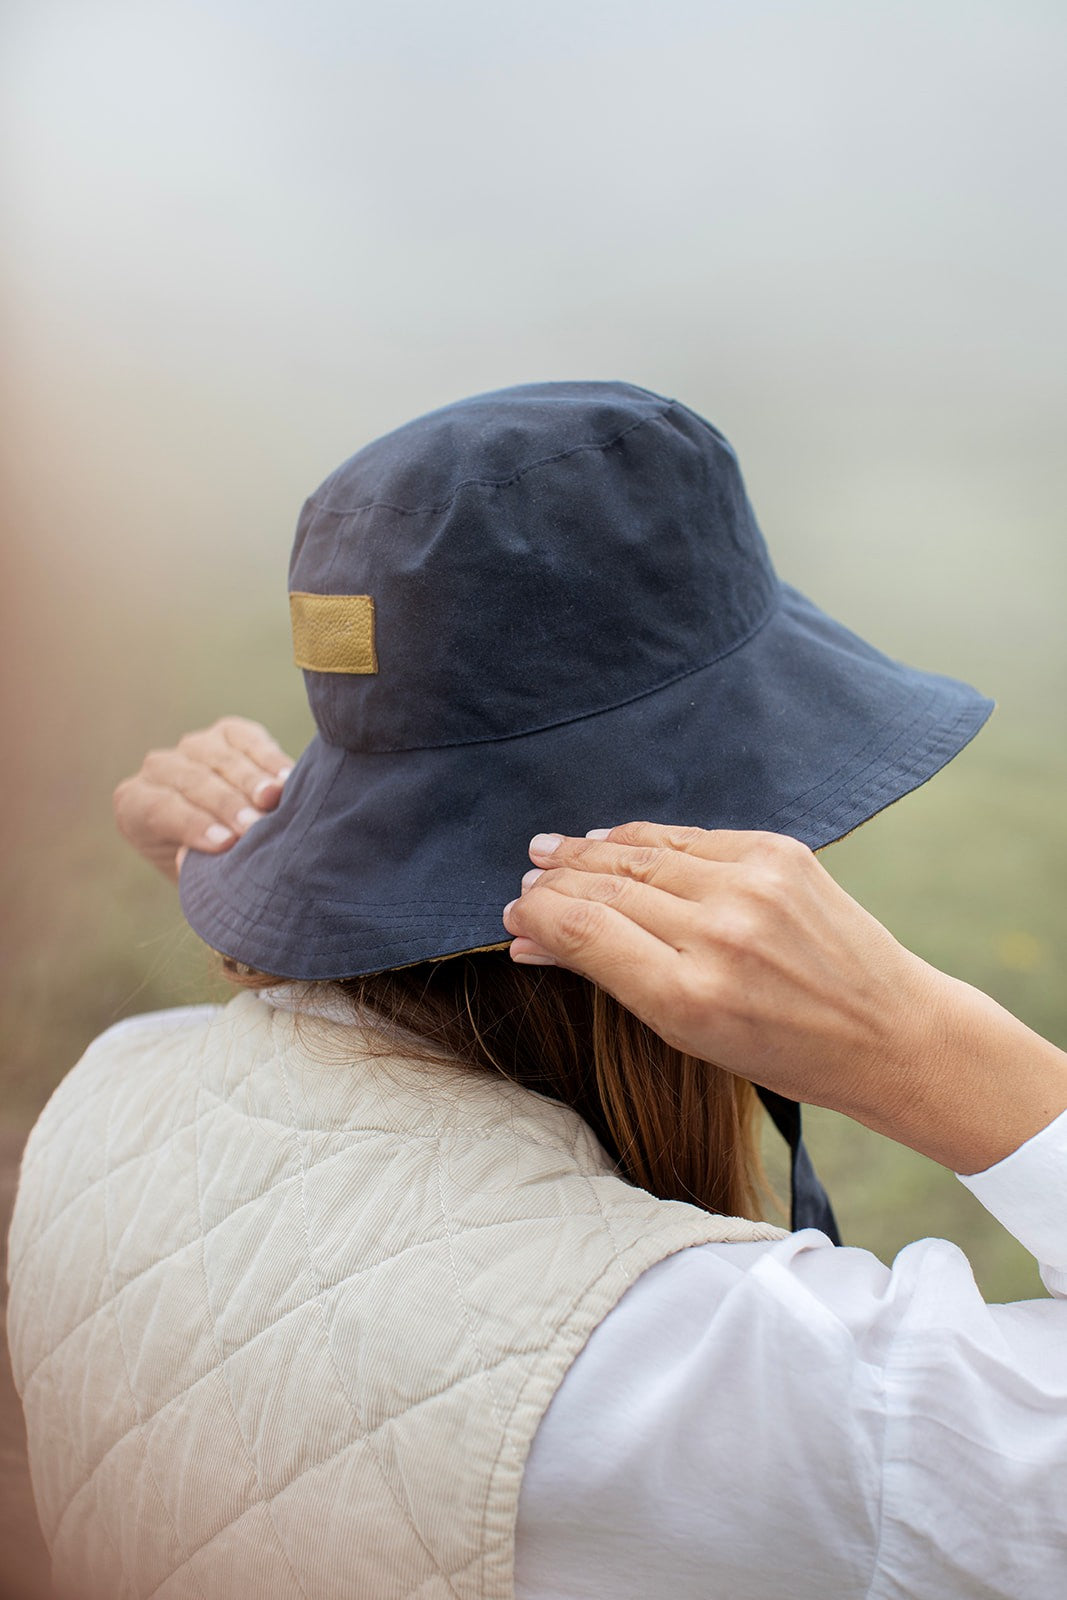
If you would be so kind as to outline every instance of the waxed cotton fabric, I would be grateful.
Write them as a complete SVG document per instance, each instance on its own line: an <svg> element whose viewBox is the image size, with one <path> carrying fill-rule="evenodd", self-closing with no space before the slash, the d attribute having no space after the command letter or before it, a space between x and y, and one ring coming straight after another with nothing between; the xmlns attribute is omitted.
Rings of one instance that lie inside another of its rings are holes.
<svg viewBox="0 0 1067 1600"><path fill-rule="evenodd" d="M308 672L308 692L318 728L327 742L363 752L434 748L511 737L618 706L731 652L769 616L777 584L730 446L712 427L684 407L622 384L535 385L472 399L415 421L367 447L329 478L302 509L290 571L290 591L370 594L377 610L379 673L359 680Z"/></svg>
<svg viewBox="0 0 1067 1600"><path fill-rule="evenodd" d="M516 892L531 834L548 829L576 833L630 819L787 832L818 849L934 775L981 727L992 704L966 685L892 662L776 578L729 443L685 406L622 383L530 385L460 402L397 430L345 462L304 505L290 567L290 589L304 593L369 595L375 601L377 674L304 673L318 733L298 763L278 808L220 858L190 853L181 872L182 907L195 931L222 953L277 976L317 979L356 975L505 942L500 910Z"/></svg>

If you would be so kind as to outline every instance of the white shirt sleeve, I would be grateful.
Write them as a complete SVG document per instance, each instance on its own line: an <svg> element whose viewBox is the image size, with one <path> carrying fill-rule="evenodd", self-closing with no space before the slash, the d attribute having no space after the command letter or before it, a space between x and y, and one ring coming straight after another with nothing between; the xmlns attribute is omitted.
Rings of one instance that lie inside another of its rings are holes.
<svg viewBox="0 0 1067 1600"><path fill-rule="evenodd" d="M683 1251L645 1272L594 1333L561 1385L535 1437L523 1480L516 1540L516 1596L525 1600L905 1600L1010 1600L1067 1591L1067 1112L1003 1162L963 1182L1039 1258L1045 1283L1058 1299L994 1306L983 1302L964 1254L944 1240L922 1240L901 1251L891 1270L866 1251L836 1248L811 1229L772 1243L703 1246Z"/></svg>

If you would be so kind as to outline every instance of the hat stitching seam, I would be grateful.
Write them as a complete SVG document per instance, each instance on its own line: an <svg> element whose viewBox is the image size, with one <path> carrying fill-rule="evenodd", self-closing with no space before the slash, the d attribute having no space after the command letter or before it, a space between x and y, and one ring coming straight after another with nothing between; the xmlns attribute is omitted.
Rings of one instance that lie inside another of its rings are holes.
<svg viewBox="0 0 1067 1600"><path fill-rule="evenodd" d="M384 941L375 938L374 972L394 965L393 956L415 950L419 952L412 961L432 960L463 951L480 951L510 944L510 934L503 937L486 944L483 933L477 931L478 924L473 923L465 937L462 932L446 937L442 929L440 937L445 941L440 951L427 954L415 929L403 930L400 936ZM300 935L300 947L303 952L336 952L341 942L349 950L355 937L345 920L338 915L333 919L339 926L318 936L312 933ZM270 927L254 919L248 924L221 930L220 936L212 935L211 946L226 955L222 940L232 936L240 937L254 931L272 940L281 934L292 931L292 922ZM256 959L256 968L284 981L292 976L282 971L272 971L273 963L279 958L277 953ZM349 973L332 973L331 977L367 975L361 958L357 956L358 965ZM499 919L499 911L487 907L485 915ZM414 919L405 916L404 921L410 924ZM337 959L343 962L345 955L339 953ZM316 981L305 978L297 981Z"/></svg>
<svg viewBox="0 0 1067 1600"><path fill-rule="evenodd" d="M344 907L364 906L373 910L388 910L394 907L412 906L418 909L410 913L400 913L400 918L415 918L424 915L438 915L443 919L453 916L459 910L480 911L487 902L483 900L427 900L416 897L410 899L379 902L363 899L349 900L336 896L332 896L319 902L325 907L333 906ZM261 891L264 902L273 895L273 885L268 887L256 882L249 873L244 879ZM300 899L293 902L300 906L307 904L306 900ZM430 909L436 906L442 909L436 913Z"/></svg>
<svg viewBox="0 0 1067 1600"><path fill-rule="evenodd" d="M915 703L918 690L908 695L889 724L883 725L876 748L872 749L873 740L853 753L852 757L819 781L767 816L755 826L758 831L768 823L784 815L796 822L802 821L815 811L818 803L808 803L801 812L796 810L797 805L830 786L850 767L851 761L868 756L866 762L851 774L850 791L855 793L865 778L876 770L883 770L892 751L909 733L910 725L901 727L902 719ZM916 751L902 771L910 773L926 763L924 759L937 751L965 718L971 716L970 708L959 708L949 721L942 717L929 728L920 753ZM936 699L936 690L929 688L919 706L920 712Z"/></svg>
<svg viewBox="0 0 1067 1600"><path fill-rule="evenodd" d="M324 504L312 496L308 498L307 506L324 514L343 517L374 509L385 509L404 516L426 515L444 512L452 506L461 490L468 487L504 488L516 483L531 472L581 453L603 452L611 448L633 431L663 417L671 410L677 408L678 403L672 400L656 411L629 424L619 432L605 441L579 445L532 462L509 477L501 479L479 478L467 478L460 481L445 502L425 506L405 507L382 500L374 500L347 507L335 507Z"/></svg>
<svg viewBox="0 0 1067 1600"><path fill-rule="evenodd" d="M320 902L314 916L318 922L333 921L350 925L352 911L363 909L369 912L384 913L399 927L406 923L440 922L452 926L457 919L456 906L449 907L447 902L430 902L445 908L436 912L414 900L399 903L420 908L412 911L397 911L395 903L337 899ZM269 893L258 907L252 906L247 913L237 912L228 907L222 909L216 917L217 922L236 930L246 925L250 918L265 931L280 931L292 927L294 920L300 921L299 915L279 914L273 925L267 902L272 897ZM474 922L490 904L497 909L497 901L470 902L464 908L468 918ZM307 910L307 901L281 896L283 900L298 913ZM317 942L315 934L309 933L306 942ZM331 938L332 934L324 933L321 938Z"/></svg>
<svg viewBox="0 0 1067 1600"><path fill-rule="evenodd" d="M386 948L402 944L407 935L404 924L413 924L421 928L431 922L454 928L457 920L455 915L407 912L397 913L388 905L370 907L366 902L333 900L327 904L339 908L347 906L354 910L364 908L382 912L381 920L387 920L399 930L399 937L392 940ZM277 922L265 915L266 906L259 911L250 910L247 914L227 915L225 911L216 915L215 920L223 933L242 933L253 927L265 934L275 934L293 930L294 916L279 916ZM319 933L310 931L300 933L301 945L311 947L332 944L339 931L351 930L351 914L340 909L315 913L317 922L339 925ZM478 927L478 917L484 914L499 917L500 905L495 900L470 909L467 919L472 932ZM289 900L290 905L306 911L306 902ZM507 934L497 942L504 943Z"/></svg>
<svg viewBox="0 0 1067 1600"><path fill-rule="evenodd" d="M855 770L855 779L861 779L900 736L902 719L915 704L918 696L922 695L919 711L936 698L935 690L923 685L912 687L905 695L888 721L881 723L865 742L851 751L832 771L823 774L813 783L755 824L755 830L763 829L766 820L791 811L810 796L831 785L858 760L864 763ZM811 810L809 805L801 815L806 815Z"/></svg>
<svg viewBox="0 0 1067 1600"><path fill-rule="evenodd" d="M863 806L881 787L882 775L890 771L897 772L903 781L908 782L927 765L930 759L937 756L946 742L945 733L932 733L929 742L923 747L922 758L916 756L907 761L892 761L892 750L900 741L891 741L856 774L846 790L833 797L823 798L826 810L824 826L835 827L834 818L857 806ZM758 830L781 831L801 827L807 820L819 814L820 804L817 798L802 810L796 810L794 804L787 804L758 824Z"/></svg>
<svg viewBox="0 0 1067 1600"><path fill-rule="evenodd" d="M936 775L940 767L927 771L931 758L945 757L942 766L960 752L957 743L959 731L971 725L973 715L965 708L950 722L938 723L932 731L922 751L906 763L887 760L886 755L892 746L887 746L877 761L873 760L857 774L857 782L851 786L847 798L861 806L867 803L862 797L876 789L882 774L892 769L912 786L905 790L903 798ZM791 826L799 826L819 811L817 803L807 807L803 812L793 814L788 807L782 807L772 820L784 815ZM833 828L835 811L829 809L825 825ZM981 722L972 728L966 743L975 736L982 726ZM876 768L863 788L859 781L872 772ZM861 824L844 823L847 829ZM926 777L918 776L925 771ZM837 816L845 814L838 810ZM894 802L887 799L886 805Z"/></svg>
<svg viewBox="0 0 1067 1600"><path fill-rule="evenodd" d="M750 642L772 619L780 609L783 598L783 587L779 580L765 613L741 637L717 654L622 699L554 721L526 727L514 732L487 735L472 739L431 744L377 747L372 749L355 749L329 741L318 728L319 741L331 748L341 750L347 755L367 756L390 755L449 749L464 749L489 744L501 744L512 740L523 739L607 714L647 698L721 662Z"/></svg>
<svg viewBox="0 0 1067 1600"><path fill-rule="evenodd" d="M383 916L379 921L393 929L395 935L386 942L375 939L374 960L388 967L392 953L407 950L417 943L420 929L432 934L428 919L417 924L411 916L400 919L405 925L397 929L397 919ZM310 933L300 935L300 949L305 953L334 950L340 940L348 945L355 939L349 920L335 913L330 919L332 926L318 934ZM476 931L477 924L458 932L446 933L446 928L456 929L456 923L446 923L444 919L435 919L440 925L439 937L445 941L444 948L450 950L464 949L473 950L487 948L483 934ZM292 930L291 922L272 927L256 920L251 926L264 937L275 937ZM222 939L249 932L247 927L239 927L221 931ZM288 975L283 972L272 972L271 967L257 965L257 969L284 980ZM502 946L510 942L510 937L501 925L502 937L490 943ZM487 910L485 914L499 921L499 910ZM426 954L425 959L430 960L433 956Z"/></svg>

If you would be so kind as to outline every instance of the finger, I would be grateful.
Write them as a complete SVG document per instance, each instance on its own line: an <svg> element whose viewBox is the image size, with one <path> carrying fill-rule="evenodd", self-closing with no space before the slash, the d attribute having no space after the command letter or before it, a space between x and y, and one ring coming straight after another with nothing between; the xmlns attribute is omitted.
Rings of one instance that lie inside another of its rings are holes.
<svg viewBox="0 0 1067 1600"><path fill-rule="evenodd" d="M734 830L707 830L633 822L610 830L596 830L582 840L559 835L535 835L530 844L530 858L543 867L562 863L579 870L631 875L661 885L688 898L699 898L714 889L718 875L726 868L748 870L771 886L791 885L793 892L824 872L811 848L790 836L769 832Z"/></svg>
<svg viewBox="0 0 1067 1600"><path fill-rule="evenodd" d="M250 804L258 810L273 809L278 803L285 780L275 771L266 769L242 750L229 742L220 727L210 729L184 736L177 747L177 755L194 765L214 772L240 795L242 805Z"/></svg>
<svg viewBox="0 0 1067 1600"><path fill-rule="evenodd" d="M560 840L568 849L564 857L569 865L578 863L570 857L578 853L572 848L585 844L607 842L616 845L658 849L713 862L740 862L755 856L811 857L812 853L805 845L787 835L751 830L707 830L696 827L659 824L638 821L619 825L609 829L595 829L582 840L556 834L536 835L531 844L531 857L542 864L545 851L533 848L537 842Z"/></svg>
<svg viewBox="0 0 1067 1600"><path fill-rule="evenodd" d="M698 827L660 824L637 821L612 827L607 834L608 841L618 845L659 848L712 861L733 862L742 860L765 840L774 836L748 830L704 829Z"/></svg>
<svg viewBox="0 0 1067 1600"><path fill-rule="evenodd" d="M259 811L274 809L279 802L284 785L284 779L266 770L254 760L236 748L227 744L220 749L212 763L213 770L229 784L241 793L243 799Z"/></svg>
<svg viewBox="0 0 1067 1600"><path fill-rule="evenodd" d="M509 948L511 959L518 964L523 964L553 966L558 965L555 957L531 940L523 938L514 938Z"/></svg>
<svg viewBox="0 0 1067 1600"><path fill-rule="evenodd" d="M171 751L153 752L146 760L142 771L153 786L173 790L199 812L207 813L212 819L235 833L243 833L262 817L262 812L248 803L247 795L238 787L200 760L191 758L180 749ZM195 839L183 837L176 842L194 845Z"/></svg>
<svg viewBox="0 0 1067 1600"><path fill-rule="evenodd" d="M115 814L120 831L139 849L146 850L154 856L172 856L183 845L216 854L230 847L237 840L238 832L218 819L210 810L200 807L170 785L160 786L139 778L136 784L116 791Z"/></svg>
<svg viewBox="0 0 1067 1600"><path fill-rule="evenodd" d="M506 927L518 939L517 957L532 948L553 958L556 963L588 977L647 1020L652 1020L658 997L666 991L679 960L675 951L610 905L555 894L540 884L506 907L502 916Z"/></svg>
<svg viewBox="0 0 1067 1600"><path fill-rule="evenodd" d="M676 950L694 949L700 941L702 909L693 903L693 899L677 895L667 888L653 885L631 876L584 872L561 867L541 872L533 882L529 873L523 881L523 897L539 887L568 898L595 902L612 907L630 920Z"/></svg>
<svg viewBox="0 0 1067 1600"><path fill-rule="evenodd" d="M280 796L281 789L294 766L293 760L285 753L262 725L247 719L231 717L222 719L220 726L229 745L246 758L265 775L257 786L258 790L270 790ZM257 790L251 796L255 798Z"/></svg>
<svg viewBox="0 0 1067 1600"><path fill-rule="evenodd" d="M604 878L611 880L628 879L651 885L687 901L703 901L722 887L722 875L737 872L735 865L702 858L656 844L626 845L590 839L578 839L554 836L535 836L530 845L530 858L545 865L533 868L522 880L525 887L532 882L539 871L546 870L555 873L564 868L587 876L591 882ZM596 889L589 890L594 897L603 898Z"/></svg>
<svg viewBox="0 0 1067 1600"><path fill-rule="evenodd" d="M512 959L516 961L543 964L556 964L555 959L550 953L539 946L532 940L524 938L514 938L511 943L510 952ZM542 876L542 870L534 868L523 876L521 893L526 893L536 880Z"/></svg>
<svg viewBox="0 0 1067 1600"><path fill-rule="evenodd" d="M585 856L593 863L601 858L591 853L604 844L654 850L721 862L740 860L752 848L753 842L764 836L755 833L729 830L706 830L692 826L632 822L605 829L595 829L581 839L558 834L536 834L530 844L531 857L540 863L545 854L560 855L570 864Z"/></svg>

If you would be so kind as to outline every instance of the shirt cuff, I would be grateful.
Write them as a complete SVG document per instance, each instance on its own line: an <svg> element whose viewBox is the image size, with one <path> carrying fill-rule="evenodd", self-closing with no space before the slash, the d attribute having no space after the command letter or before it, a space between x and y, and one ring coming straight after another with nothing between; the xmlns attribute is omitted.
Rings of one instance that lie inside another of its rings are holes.
<svg viewBox="0 0 1067 1600"><path fill-rule="evenodd" d="M1043 1282L1053 1295L1067 1297L1067 1110L1000 1162L982 1172L958 1178L993 1215L1028 1249L1041 1265Z"/></svg>

